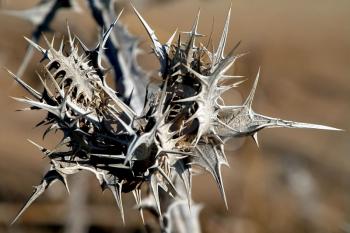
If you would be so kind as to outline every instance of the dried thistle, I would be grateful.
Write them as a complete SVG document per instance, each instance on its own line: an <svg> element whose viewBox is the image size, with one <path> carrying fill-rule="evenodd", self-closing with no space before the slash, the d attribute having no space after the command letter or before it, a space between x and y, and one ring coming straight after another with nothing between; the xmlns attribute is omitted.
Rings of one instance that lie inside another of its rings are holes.
<svg viewBox="0 0 350 233"><path fill-rule="evenodd" d="M250 93L242 105L228 106L223 103L222 94L242 83L241 77L228 75L227 72L243 54L235 54L235 47L225 56L225 48L230 18L229 10L220 41L216 50L211 52L196 39L202 36L197 30L200 12L198 12L191 31L178 34L178 39L174 43L176 31L165 44L160 43L155 33L142 17L134 7L134 10L150 37L155 54L159 60L161 83L156 91L148 90L145 97L143 109L138 113L125 103L105 81L106 68L101 65L102 52L117 21L113 22L107 31L103 33L100 41L94 50L90 50L77 38L73 38L68 27L68 44L63 41L57 50L54 46L54 37L50 43L45 37L47 48L42 47L27 38L29 43L43 55L45 73L38 76L44 88L42 92L35 90L14 74L9 73L33 98L14 98L30 106L27 110L45 110L48 114L38 125L49 126L43 134L58 130L63 133L63 138L54 150L47 149L33 142L50 161L50 169L14 221L54 182L58 180L64 183L68 191L67 177L84 169L95 174L103 190L108 188L113 193L124 222L124 213L122 201L122 193L132 192L141 214L143 209L151 209L162 220L172 214L171 209L185 200L191 205L191 194L193 167L197 166L207 171L214 177L226 205L227 203L221 173L221 165L228 165L224 149L225 142L230 138L251 136L257 142L257 133L260 129L277 127L292 128L309 128L331 130L339 130L326 126L282 120L255 113L252 108L253 101L259 78L258 73ZM141 189L145 185L151 197L141 198ZM161 201L163 195L174 197L167 205ZM177 182L182 182L185 191L178 189ZM165 232L172 232L166 226L162 226ZM181 38L186 34L186 39ZM160 192L160 188L166 192Z"/></svg>

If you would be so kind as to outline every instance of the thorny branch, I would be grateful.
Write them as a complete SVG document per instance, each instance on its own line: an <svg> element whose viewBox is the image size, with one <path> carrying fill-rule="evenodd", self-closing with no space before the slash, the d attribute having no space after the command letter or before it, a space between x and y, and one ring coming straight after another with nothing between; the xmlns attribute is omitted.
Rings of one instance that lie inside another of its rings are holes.
<svg viewBox="0 0 350 233"><path fill-rule="evenodd" d="M124 222L122 193L132 192L143 220L143 210L148 210L158 218L162 232L200 232L198 220L199 206L192 203L191 195L192 177L195 173L194 167L198 167L209 172L216 182L226 206L227 204L221 172L222 165L228 165L224 149L225 143L231 138L251 136L258 145L257 132L265 128L308 128L328 130L339 130L332 127L284 120L255 113L252 106L260 74L259 70L250 93L242 105L227 106L221 97L223 93L239 86L243 81L240 76L227 75L227 72L243 54L236 54L235 48L225 55L225 48L229 26L231 9L229 10L220 40L216 50L211 51L197 41L204 35L198 33L199 11L189 32L174 33L166 43L160 42L155 32L133 5L135 13L146 30L153 45L154 53L159 61L161 83L156 90L143 90L136 82L148 83L148 76L136 63L137 39L129 34L118 22L120 15L115 15L114 1L88 0L88 4L98 25L106 28L95 48L90 49L77 37L73 37L68 26L68 44L63 41L57 50L54 45L54 36L51 42L45 37L46 49L37 44L38 38L27 39L31 46L42 53L45 71L39 78L44 88L42 92L35 90L20 78L9 71L10 75L30 94L32 98L14 98L30 107L23 110L47 110L47 117L37 125L47 126L44 136L49 132L58 130L62 131L64 136L55 149L50 150L34 143L50 161L51 168L14 221L54 182L59 180L68 188L67 177L82 170L90 171L95 175L103 190L108 189L113 193ZM27 11L28 19L33 20L33 11L44 7L48 13L36 20L37 31L42 24L47 28L59 7L47 7L52 1L42 1L37 7ZM107 85L105 80L107 69L100 63L106 55L116 78L117 92ZM147 190L147 196L142 198L144 186ZM20 15L16 11L9 14ZM187 210L192 205L191 213Z"/></svg>

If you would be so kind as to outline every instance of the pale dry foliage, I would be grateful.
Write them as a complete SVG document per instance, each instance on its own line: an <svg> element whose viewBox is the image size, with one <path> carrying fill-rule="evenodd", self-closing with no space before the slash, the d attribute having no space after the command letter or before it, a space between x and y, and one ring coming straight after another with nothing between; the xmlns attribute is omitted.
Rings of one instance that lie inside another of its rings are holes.
<svg viewBox="0 0 350 233"><path fill-rule="evenodd" d="M192 176L199 170L205 170L212 175L227 206L221 171L221 165L228 165L224 150L225 143L232 138L252 136L258 145L257 132L262 129L279 127L290 128L309 128L331 130L339 130L332 127L284 120L255 113L252 108L253 101L259 78L259 71L249 94L241 105L225 105L221 94L239 86L244 80L242 76L228 75L228 71L243 54L234 53L237 46L225 55L225 47L229 26L231 9L229 10L220 41L216 49L210 49L198 41L202 35L197 30L200 12L198 12L190 32L174 33L166 43L161 43L152 29L135 8L133 9L146 30L153 44L154 53L159 61L159 84L152 83L148 85L143 99L142 83L148 82L148 76L135 63L136 51L123 53L124 63L119 61L118 65L122 70L124 75L123 79L126 87L135 91L128 91L128 97L119 94L106 83L106 73L110 70L102 65L106 44L113 40L116 45L127 36L127 41L132 38L117 21L121 13L104 33L94 49L89 49L77 36L72 36L67 25L69 37L66 42L62 39L59 47L55 49L54 36L51 42L46 39L46 48L41 47L34 41L27 39L30 44L42 54L43 70L38 76L43 86L43 91L36 91L16 75L8 71L11 75L32 97L14 99L29 105L25 110L47 110L47 116L36 126L47 126L43 136L50 132L61 131L64 136L55 148L51 150L34 143L50 162L50 168L44 177L40 185L36 186L33 194L14 221L55 181L62 181L69 192L67 177L80 171L85 170L95 174L103 190L108 189L113 193L124 221L122 193L132 192L142 217L145 208L159 218L161 227L164 232L174 232L174 207L185 204L191 206ZM198 214L198 207L192 207L194 216ZM135 41L128 47L135 49Z"/></svg>

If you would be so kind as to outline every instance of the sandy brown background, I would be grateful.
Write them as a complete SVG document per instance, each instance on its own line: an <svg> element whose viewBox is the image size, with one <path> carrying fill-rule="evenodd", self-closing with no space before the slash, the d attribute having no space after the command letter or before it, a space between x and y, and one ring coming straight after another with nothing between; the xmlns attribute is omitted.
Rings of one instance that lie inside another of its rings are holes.
<svg viewBox="0 0 350 233"><path fill-rule="evenodd" d="M232 93L225 96L227 103L234 103L237 99L246 97L259 66L262 66L261 77L254 103L255 110L260 113L292 120L324 124L344 129L348 132L332 132L312 130L298 130L280 129L266 130L260 133L260 149L249 139L237 142L233 141L227 147L231 168L224 168L224 180L230 210L226 210L213 180L208 174L196 177L194 181L194 201L205 204L201 217L203 233L321 233L350 232L350 122L350 0L291 1L281 0L233 0L232 5L231 29L228 41L228 49L233 47L238 41L243 40L238 52L251 52L239 61L234 73L246 76L250 79L237 90L242 94ZM53 146L57 137L50 137L43 142L41 138L42 129L32 129L43 115L39 113L14 112L22 106L8 96L23 96L24 92L14 85L5 71L0 70L0 228L0 232L63 232L72 210L66 200L67 196L60 184L55 185L32 206L14 227L10 229L7 225L32 191L32 185L37 185L49 163L41 155L26 139L30 138L43 145ZM200 32L209 35L214 16L214 42L218 40L231 1L168 0L164 1L134 1L136 5L158 34L162 41L166 41L175 29L186 31L190 29L197 10L201 7ZM144 232L140 218L132 207L134 203L130 196L125 194L126 226L121 225L119 213L109 192L102 194L94 177L85 174L88 178L80 182L86 185L79 190L89 192L86 209L82 212L87 223L89 232ZM0 14L0 64L16 72L24 54L26 46L23 36L29 36L33 27L27 22ZM57 36L64 34L66 17L70 22L71 29L92 47L98 35L95 25L82 1L78 1L84 10L81 14L61 12L52 24ZM135 15L127 10L121 19L133 33L143 38L142 47L149 51L149 42ZM2 4L1 9L26 9L38 1L8 0ZM35 55L23 78L38 88L34 73L40 57ZM156 67L156 60L146 53L140 57L140 63L149 69Z"/></svg>

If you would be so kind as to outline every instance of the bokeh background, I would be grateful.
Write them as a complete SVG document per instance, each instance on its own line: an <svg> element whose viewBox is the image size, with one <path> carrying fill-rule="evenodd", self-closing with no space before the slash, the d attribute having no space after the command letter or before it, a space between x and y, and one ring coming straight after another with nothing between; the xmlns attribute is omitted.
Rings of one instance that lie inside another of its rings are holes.
<svg viewBox="0 0 350 233"><path fill-rule="evenodd" d="M259 66L262 70L254 105L256 111L263 114L299 121L323 124L345 129L345 133L296 129L271 129L259 133L260 150L251 139L229 142L227 149L230 165L223 173L229 207L227 211L213 180L207 173L194 178L193 200L204 205L200 218L203 233L321 233L350 232L350 97L350 2L346 0L289 1L283 0L233 0L230 30L227 51L242 39L238 52L251 52L246 56L241 58L232 72L250 78L237 91L225 95L226 103L236 103L247 96ZM48 161L25 139L29 138L45 146L54 146L58 136L50 136L43 142L40 136L44 130L32 127L42 118L43 113L19 112L14 111L24 106L17 103L8 96L25 96L21 88L16 86L4 70L0 70L0 228L0 232L20 233L25 232L45 233L54 232L145 232L131 196L125 195L123 199L126 211L126 226L122 225L119 213L110 193L106 192L102 194L95 178L87 174L79 175L70 180L71 185L80 184L69 198L61 184L55 184L26 212L16 225L9 227L9 223L32 192L32 185L37 185L48 166ZM215 0L141 0L133 2L157 33L162 41L166 41L177 27L181 31L189 31L199 7L201 11L199 30L209 36L214 21L213 40L217 43L231 1ZM0 13L0 64L15 72L21 63L27 45L22 36L30 36L33 27L30 23ZM94 45L98 32L84 1L80 0L81 14L61 10L52 25L58 37L65 33L66 18L70 23L71 29L90 46ZM128 1L119 1L127 8L121 19L133 34L140 36L145 53L140 56L140 63L149 70L156 69L157 62L150 53L150 43L142 27L130 9ZM23 78L35 87L40 87L35 75L40 57L35 55ZM8 0L2 2L1 9L25 9L34 5L39 1ZM81 221L81 229L72 230L72 221ZM53 33L47 33L50 39Z"/></svg>

